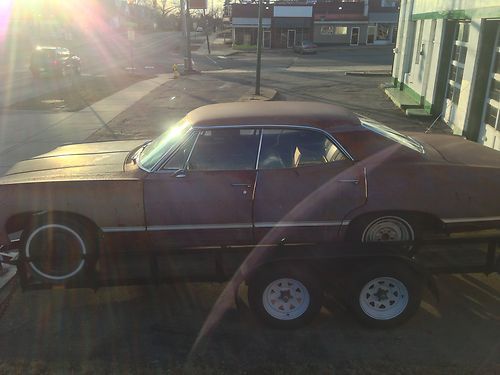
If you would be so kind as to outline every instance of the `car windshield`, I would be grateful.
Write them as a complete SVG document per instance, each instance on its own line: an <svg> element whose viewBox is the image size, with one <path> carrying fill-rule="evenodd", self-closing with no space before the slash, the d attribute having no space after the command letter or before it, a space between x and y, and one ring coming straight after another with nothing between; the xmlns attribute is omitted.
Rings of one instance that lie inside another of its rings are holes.
<svg viewBox="0 0 500 375"><path fill-rule="evenodd" d="M361 118L360 120L362 125L366 128L393 141L420 153L424 153L424 147L417 141L411 137L400 133L391 128L373 120Z"/></svg>
<svg viewBox="0 0 500 375"><path fill-rule="evenodd" d="M170 128L154 140L146 145L140 152L138 155L138 160L140 167L148 171L152 169L165 154L166 154L176 145L182 140L190 128L190 123L186 120L182 120L176 125Z"/></svg>

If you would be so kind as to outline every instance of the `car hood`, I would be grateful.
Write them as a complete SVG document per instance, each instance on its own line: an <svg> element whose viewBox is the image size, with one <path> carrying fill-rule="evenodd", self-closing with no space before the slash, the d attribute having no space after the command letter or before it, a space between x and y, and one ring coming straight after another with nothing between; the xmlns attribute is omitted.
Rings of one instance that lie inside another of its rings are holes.
<svg viewBox="0 0 500 375"><path fill-rule="evenodd" d="M146 142L145 140L135 140L133 141L116 141L66 145L57 148L49 152L15 164L0 180L0 183L8 183L31 182L35 181L79 179L83 178L88 179L112 178L113 175L118 175L123 174L124 161L131 150L138 147Z"/></svg>
<svg viewBox="0 0 500 375"><path fill-rule="evenodd" d="M430 147L438 153L445 160L450 163L462 165L473 166L493 167L500 168L500 152L474 142L469 141L459 136L443 135L415 133L406 133L423 144L426 149Z"/></svg>

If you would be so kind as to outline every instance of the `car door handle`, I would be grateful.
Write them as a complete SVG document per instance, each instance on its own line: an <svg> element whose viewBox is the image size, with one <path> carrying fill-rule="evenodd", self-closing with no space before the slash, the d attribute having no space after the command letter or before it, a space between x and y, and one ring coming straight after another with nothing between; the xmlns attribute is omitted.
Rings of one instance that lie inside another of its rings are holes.
<svg viewBox="0 0 500 375"><path fill-rule="evenodd" d="M232 183L231 186L236 187L240 187L251 188L251 185L250 184L242 183Z"/></svg>
<svg viewBox="0 0 500 375"><path fill-rule="evenodd" d="M339 180L339 182L344 183L349 183L358 184L359 182L359 180L357 179L345 179L343 180Z"/></svg>

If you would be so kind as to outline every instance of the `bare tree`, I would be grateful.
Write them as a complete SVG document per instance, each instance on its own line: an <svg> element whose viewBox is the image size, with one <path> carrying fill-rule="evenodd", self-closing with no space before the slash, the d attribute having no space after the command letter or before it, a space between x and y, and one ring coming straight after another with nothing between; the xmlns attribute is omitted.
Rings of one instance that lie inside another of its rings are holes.
<svg viewBox="0 0 500 375"><path fill-rule="evenodd" d="M178 11L177 7L173 5L169 5L169 1L172 1L170 0L153 0L153 7L159 11L162 17L165 17L173 12Z"/></svg>

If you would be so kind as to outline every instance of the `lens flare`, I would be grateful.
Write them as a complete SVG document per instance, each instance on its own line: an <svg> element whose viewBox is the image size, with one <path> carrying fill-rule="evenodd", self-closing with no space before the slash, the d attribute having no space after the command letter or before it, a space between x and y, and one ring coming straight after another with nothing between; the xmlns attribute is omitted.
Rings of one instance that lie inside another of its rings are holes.
<svg viewBox="0 0 500 375"><path fill-rule="evenodd" d="M6 37L9 26L9 22L11 18L12 11L13 5L13 0L4 0L4 1L0 3L0 43L4 44Z"/></svg>

